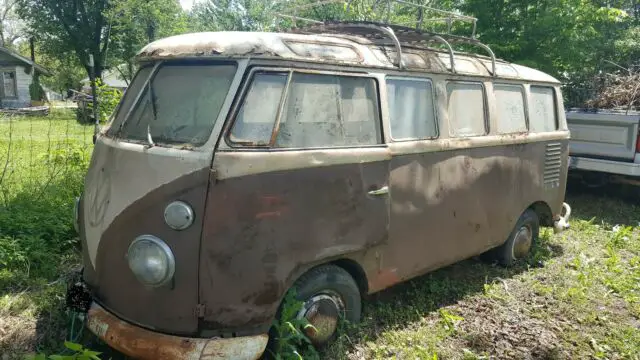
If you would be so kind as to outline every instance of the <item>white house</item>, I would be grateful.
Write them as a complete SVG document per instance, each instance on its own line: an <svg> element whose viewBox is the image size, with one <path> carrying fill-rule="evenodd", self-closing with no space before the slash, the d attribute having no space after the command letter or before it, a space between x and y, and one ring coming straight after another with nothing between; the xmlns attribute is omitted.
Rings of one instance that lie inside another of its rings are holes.
<svg viewBox="0 0 640 360"><path fill-rule="evenodd" d="M16 53L4 47L0 47L0 81L2 86L0 86L0 107L5 108L14 108L27 107L31 105L31 98L29 88L33 80L34 73L45 75L50 75L49 71L31 60Z"/></svg>

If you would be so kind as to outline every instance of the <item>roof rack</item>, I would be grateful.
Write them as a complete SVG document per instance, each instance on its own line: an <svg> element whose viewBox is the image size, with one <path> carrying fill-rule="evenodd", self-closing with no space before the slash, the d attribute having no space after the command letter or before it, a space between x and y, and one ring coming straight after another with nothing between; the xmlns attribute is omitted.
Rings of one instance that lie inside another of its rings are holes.
<svg viewBox="0 0 640 360"><path fill-rule="evenodd" d="M428 44L435 43L443 45L448 52L451 72L456 73L455 62L455 54L452 44L465 44L479 47L488 54L492 64L491 74L496 77L496 57L490 47L475 38L477 18L409 2L405 0L375 0L371 8L371 13L376 13L376 9L381 5L386 5L386 11L380 14L386 19L375 21L321 21L300 16L299 12L330 4L344 3L344 13L348 15L354 0L320 0L302 5L288 8L288 14L274 13L278 17L290 19L295 27L289 31L297 33L348 35L365 38L377 44L394 46L398 55L396 64L401 70L405 67L402 57L402 48L407 46L428 48ZM402 24L393 24L389 23L392 8L396 3L417 10L414 28L405 25L413 20L407 20ZM472 24L471 37L451 34L453 23L457 21ZM445 22L447 26L447 33L434 32L422 29L424 22ZM435 18L424 18L425 11L438 14L442 17ZM297 21L304 22L305 26L297 27ZM384 43L385 39L390 40L391 43Z"/></svg>
<svg viewBox="0 0 640 360"><path fill-rule="evenodd" d="M304 27L293 29L292 32L314 34L337 34L357 36L365 38L373 42L378 44L386 38L391 40L393 46L395 46L397 54L397 65L401 70L405 67L402 58L402 46L424 47L428 44L433 43L439 43L445 46L449 54L450 67L452 72L456 74L455 61L455 53L451 44L459 43L477 46L487 52L492 64L491 75L496 76L496 58L494 53L489 46L473 38L444 34L432 33L402 26L371 22L320 22L314 20L312 24Z"/></svg>

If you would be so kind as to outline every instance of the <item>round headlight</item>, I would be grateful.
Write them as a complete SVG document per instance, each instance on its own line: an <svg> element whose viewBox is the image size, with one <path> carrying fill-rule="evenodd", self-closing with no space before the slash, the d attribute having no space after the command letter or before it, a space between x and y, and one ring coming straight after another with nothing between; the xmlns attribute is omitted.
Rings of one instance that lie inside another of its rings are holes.
<svg viewBox="0 0 640 360"><path fill-rule="evenodd" d="M178 230L183 230L189 227L193 222L194 218L194 214L192 209L187 203L180 201L174 201L168 205L165 209L164 214L164 218L167 225L173 229Z"/></svg>
<svg viewBox="0 0 640 360"><path fill-rule="evenodd" d="M153 287L162 286L172 279L175 272L175 260L172 252L168 245L157 237L150 235L142 235L135 239L128 248L127 254L127 258L130 269L139 281L144 285Z"/></svg>

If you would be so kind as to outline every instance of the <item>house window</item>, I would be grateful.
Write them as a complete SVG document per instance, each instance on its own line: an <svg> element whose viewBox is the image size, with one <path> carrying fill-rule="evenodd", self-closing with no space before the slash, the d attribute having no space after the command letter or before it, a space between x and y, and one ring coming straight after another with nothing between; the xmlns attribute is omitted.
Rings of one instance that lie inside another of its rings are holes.
<svg viewBox="0 0 640 360"><path fill-rule="evenodd" d="M6 98L13 98L17 96L16 81L16 71L2 71L3 87L3 96Z"/></svg>

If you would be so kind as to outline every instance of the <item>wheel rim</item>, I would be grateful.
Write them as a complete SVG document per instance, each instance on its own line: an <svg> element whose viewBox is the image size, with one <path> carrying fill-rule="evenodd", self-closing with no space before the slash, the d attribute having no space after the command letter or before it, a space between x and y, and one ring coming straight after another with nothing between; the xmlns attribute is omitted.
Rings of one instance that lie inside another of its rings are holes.
<svg viewBox="0 0 640 360"><path fill-rule="evenodd" d="M526 257L529 252L531 248L533 237L533 233L531 227L528 225L523 225L517 232L515 235L514 244L512 249L513 253L512 254L514 258L522 258Z"/></svg>
<svg viewBox="0 0 640 360"><path fill-rule="evenodd" d="M341 297L336 293L332 291L325 291L311 297L304 303L302 309L298 312L297 319L305 319L314 327L306 327L303 331L313 344L317 346L322 345L330 340L337 330L339 318L345 316L345 308Z"/></svg>

